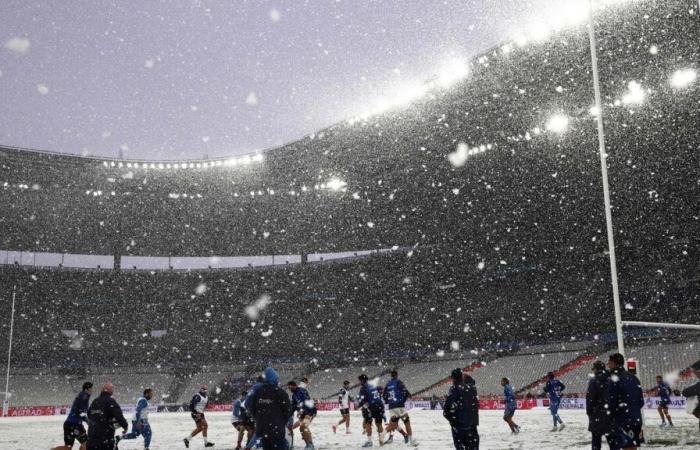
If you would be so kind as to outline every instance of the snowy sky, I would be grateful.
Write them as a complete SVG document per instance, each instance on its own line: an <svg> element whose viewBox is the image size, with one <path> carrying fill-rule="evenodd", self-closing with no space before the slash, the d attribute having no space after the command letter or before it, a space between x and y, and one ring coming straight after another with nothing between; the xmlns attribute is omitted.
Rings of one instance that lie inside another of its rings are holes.
<svg viewBox="0 0 700 450"><path fill-rule="evenodd" d="M167 0L151 1L63 0L47 1L3 0L0 4L0 99L0 144L91 155L116 156L121 148L125 157L165 159L215 157L239 154L281 144L362 112L364 107L399 83L428 80L441 62L453 57L468 57L513 36L518 28L542 19L553 4L576 0L305 0Z"/></svg>

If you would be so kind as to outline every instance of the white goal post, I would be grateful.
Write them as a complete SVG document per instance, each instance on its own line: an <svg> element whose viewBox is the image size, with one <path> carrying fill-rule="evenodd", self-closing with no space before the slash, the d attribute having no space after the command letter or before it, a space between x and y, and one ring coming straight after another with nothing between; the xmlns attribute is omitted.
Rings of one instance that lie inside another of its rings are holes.
<svg viewBox="0 0 700 450"><path fill-rule="evenodd" d="M604 199L610 266L615 318L618 352L625 356L623 327L643 327L700 330L700 325L636 321L623 321L617 274L614 234L607 168L607 153L605 141L605 134L603 116L604 112L603 108L599 77L595 31L594 12L594 0L588 0L589 6L589 37L595 100L599 150ZM698 0L698 10L700 13L700 0Z"/></svg>

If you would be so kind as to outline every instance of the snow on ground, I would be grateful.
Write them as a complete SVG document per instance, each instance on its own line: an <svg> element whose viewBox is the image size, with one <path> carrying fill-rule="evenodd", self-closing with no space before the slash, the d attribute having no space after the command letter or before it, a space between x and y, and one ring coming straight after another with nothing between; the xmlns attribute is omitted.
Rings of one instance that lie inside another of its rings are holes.
<svg viewBox="0 0 700 450"><path fill-rule="evenodd" d="M589 434L586 430L587 422L585 412L580 410L560 411L562 417L567 423L567 427L563 432L552 433L550 417L547 410L517 411L515 419L523 428L523 432L516 436L511 435L501 417L502 411L481 411L480 423L481 450L520 450L589 449ZM0 418L0 450L45 450L62 443L62 417ZM675 411L674 416L677 426L673 429L661 429L655 411L645 411L649 425L645 429L649 444L644 448L699 449L700 445L700 434L697 420L683 411ZM319 449L349 450L359 448L363 442L358 412L353 413L351 420L351 435L331 433L331 424L339 418L338 412L321 412L312 425L315 445ZM162 413L149 416L155 436L150 450L171 450L183 448L182 438L194 427L188 413ZM423 450L452 450L450 430L439 411L415 411L411 413L415 436ZM233 449L235 436L227 413L209 413L210 440L216 443L215 449ZM120 450L143 450L143 441L127 441L120 445ZM191 445L191 449L203 448L202 440L198 436ZM388 449L407 448L402 442L388 445ZM296 435L295 441L297 449L302 448L300 436Z"/></svg>

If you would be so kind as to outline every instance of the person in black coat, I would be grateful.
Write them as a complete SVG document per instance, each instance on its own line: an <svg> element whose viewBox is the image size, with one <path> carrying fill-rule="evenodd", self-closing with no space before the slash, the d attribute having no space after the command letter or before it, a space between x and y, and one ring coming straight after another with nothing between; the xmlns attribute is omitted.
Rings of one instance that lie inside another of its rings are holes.
<svg viewBox="0 0 700 450"><path fill-rule="evenodd" d="M643 391L639 380L636 376L625 370L624 363L624 355L617 353L609 357L608 366L611 371L607 386L608 390L607 401L612 423L612 430L609 440L611 449L635 450L645 442L643 430L642 408L644 407Z"/></svg>
<svg viewBox="0 0 700 450"><path fill-rule="evenodd" d="M453 382L444 405L443 414L450 424L452 432L453 440L456 450L478 450L479 446L479 436L477 428L479 424L479 401L474 380L468 375L463 374L462 369L454 369L451 374Z"/></svg>
<svg viewBox="0 0 700 450"><path fill-rule="evenodd" d="M114 450L115 446L115 427L120 426L126 434L128 430L128 423L124 417L120 406L112 396L114 387L110 382L102 386L102 391L98 397L92 402L88 410L88 431L87 450Z"/></svg>
<svg viewBox="0 0 700 450"><path fill-rule="evenodd" d="M688 399L694 398L696 404L692 414L700 420L700 382L695 384L684 389L681 394ZM700 378L700 361L698 361L691 366L697 378Z"/></svg>
<svg viewBox="0 0 700 450"><path fill-rule="evenodd" d="M607 406L609 373L605 368L605 364L601 361L595 361L593 365L593 377L589 382L586 395L586 411L589 421L588 429L592 435L592 450L602 450L602 437L610 434L611 430L611 420Z"/></svg>
<svg viewBox="0 0 700 450"><path fill-rule="evenodd" d="M249 411L255 422L255 434L261 441L264 450L287 450L286 432L287 424L292 414L291 402L288 395L279 385L279 376L273 368L267 368L264 372L264 383L251 395Z"/></svg>

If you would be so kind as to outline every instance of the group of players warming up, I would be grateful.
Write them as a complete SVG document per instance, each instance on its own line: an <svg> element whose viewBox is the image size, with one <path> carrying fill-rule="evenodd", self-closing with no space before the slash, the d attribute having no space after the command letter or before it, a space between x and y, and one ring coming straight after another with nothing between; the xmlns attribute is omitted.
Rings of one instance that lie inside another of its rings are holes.
<svg viewBox="0 0 700 450"><path fill-rule="evenodd" d="M238 433L235 450L261 448L265 450L288 450L294 447L294 430L298 428L305 450L315 450L311 426L317 414L316 404L309 393L309 379L287 382L287 392L279 384L279 377L274 369L268 367L250 389L242 392L232 405L232 425ZM624 369L624 357L619 354L612 354L606 366L602 361L595 361L586 396L586 405L593 450L601 450L604 437L611 450L635 449L644 443L641 411L644 405L643 392L638 377ZM145 450L149 450L153 433L148 418L150 403L155 394L153 389L145 389L137 402L130 430L119 405L113 397L114 387L111 383L104 384L98 397L89 402L94 390L93 383L86 382L74 400L63 426L64 444L51 450L71 450L77 440L81 450L116 450L120 442L142 437ZM384 387L370 381L366 374L358 376L359 394L355 400L350 396L351 383L346 380L338 393L341 419L331 426L334 434L344 425L346 434L350 434L350 412L352 400L361 412L363 433L366 437L363 448L373 447L372 434L376 429L378 445L382 446L393 442L394 432L399 433L407 445L417 447L406 405L412 395L393 369L390 379ZM455 450L479 450L479 400L474 379L459 368L451 372L452 383L443 407L443 414L450 424ZM189 409L196 428L182 440L187 449L197 435L202 434L204 447L215 447L208 439L208 425L205 415L208 398L208 386L203 384L190 402ZM547 397L553 425L552 432L560 432L566 427L558 412L565 386L551 371L547 376L543 391ZM519 434L522 428L513 420L518 407L515 391L508 378L504 377L501 381L505 403L504 420L513 434ZM672 389L661 376L657 376L655 392L660 399L658 410L662 427L674 427L669 411ZM700 395L700 383L684 390L682 394L687 397ZM700 361L691 368L700 379ZM700 419L700 406L692 413ZM124 430L120 435L114 436L117 428ZM385 404L389 411L387 422Z"/></svg>

